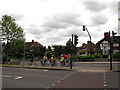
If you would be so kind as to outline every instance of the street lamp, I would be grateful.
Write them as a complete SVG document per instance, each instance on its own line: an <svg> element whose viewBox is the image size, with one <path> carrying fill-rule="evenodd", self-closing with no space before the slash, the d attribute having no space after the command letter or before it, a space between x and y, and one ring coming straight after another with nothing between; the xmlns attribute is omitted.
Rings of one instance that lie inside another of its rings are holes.
<svg viewBox="0 0 120 90"><path fill-rule="evenodd" d="M92 54L92 48L91 41L91 37L90 32L89 34L87 27L86 29L85 25L83 25L83 31L85 31L86 30L90 38L90 58Z"/></svg>

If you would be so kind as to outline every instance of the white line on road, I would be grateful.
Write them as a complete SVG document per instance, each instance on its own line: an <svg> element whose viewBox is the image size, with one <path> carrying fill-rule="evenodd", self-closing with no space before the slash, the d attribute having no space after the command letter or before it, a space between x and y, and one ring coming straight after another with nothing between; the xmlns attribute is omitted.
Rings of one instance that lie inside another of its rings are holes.
<svg viewBox="0 0 120 90"><path fill-rule="evenodd" d="M1 76L6 77L11 77L13 76L3 75Z"/></svg>
<svg viewBox="0 0 120 90"><path fill-rule="evenodd" d="M106 85L105 83L104 87L108 86Z"/></svg>
<svg viewBox="0 0 120 90"><path fill-rule="evenodd" d="M17 80L23 78L23 76L16 76L16 78L13 78Z"/></svg>
<svg viewBox="0 0 120 90"><path fill-rule="evenodd" d="M65 78L67 78L66 75Z"/></svg>
<svg viewBox="0 0 120 90"><path fill-rule="evenodd" d="M103 82L106 83L106 81Z"/></svg>
<svg viewBox="0 0 120 90"><path fill-rule="evenodd" d="M45 71L49 71L47 70L42 70Z"/></svg>
<svg viewBox="0 0 120 90"><path fill-rule="evenodd" d="M55 84L52 85L55 86Z"/></svg>

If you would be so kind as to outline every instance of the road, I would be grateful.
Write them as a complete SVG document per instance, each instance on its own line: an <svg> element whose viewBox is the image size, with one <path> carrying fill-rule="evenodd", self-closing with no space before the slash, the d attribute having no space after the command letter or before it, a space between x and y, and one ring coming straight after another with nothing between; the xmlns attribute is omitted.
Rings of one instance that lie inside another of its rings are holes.
<svg viewBox="0 0 120 90"><path fill-rule="evenodd" d="M3 82L3 88L48 88L50 87L58 81L62 79L64 77L71 73L73 73L73 71L59 71L43 70L33 69L13 68L3 68L3 74L2 72Z"/></svg>
<svg viewBox="0 0 120 90"><path fill-rule="evenodd" d="M49 89L54 88L94 88L96 90L98 89L99 90L98 88L102 88L102 90L108 88L113 88L114 90L118 90L114 88L118 88L118 72L105 72L105 70L93 70L87 69L89 70L81 69L77 71L66 71L46 70L34 69L16 68L8 68L4 67L3 70L3 75L2 73L3 81L3 88L45 88Z"/></svg>

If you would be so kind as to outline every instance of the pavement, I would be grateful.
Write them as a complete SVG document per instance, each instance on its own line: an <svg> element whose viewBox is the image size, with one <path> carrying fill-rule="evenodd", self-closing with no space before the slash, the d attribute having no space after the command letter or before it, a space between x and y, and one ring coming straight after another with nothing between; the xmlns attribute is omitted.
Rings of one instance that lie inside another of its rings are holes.
<svg viewBox="0 0 120 90"><path fill-rule="evenodd" d="M77 66L72 67L72 69L69 68L71 67L59 67L61 66L56 67L46 66L45 67L41 66L34 66L30 65L32 66L28 65L30 66L24 65L2 65L2 67L8 67L21 68L35 69L42 69L55 70L61 70L72 71L85 70L89 70L87 71L92 70L106 70L107 72L111 72L111 71L115 72L119 72L120 70L120 69L116 68L118 69L113 70L109 70L109 68L103 67L96 67L84 66L86 67L82 66L84 67L80 66L82 67ZM75 62L76 65L79 64L109 64L109 62ZM111 62L114 64L120 64L120 62Z"/></svg>

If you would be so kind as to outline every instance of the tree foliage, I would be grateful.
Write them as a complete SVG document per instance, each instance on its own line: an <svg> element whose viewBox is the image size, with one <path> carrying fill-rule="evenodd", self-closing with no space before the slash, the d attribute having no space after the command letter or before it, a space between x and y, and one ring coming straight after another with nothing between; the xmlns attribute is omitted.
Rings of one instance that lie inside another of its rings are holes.
<svg viewBox="0 0 120 90"><path fill-rule="evenodd" d="M66 46L59 45L55 45L51 46L53 47L53 54L57 56L60 56L62 54L76 54L76 53L78 50L76 46L71 44L73 43L72 42L70 38L66 43Z"/></svg>
<svg viewBox="0 0 120 90"><path fill-rule="evenodd" d="M73 43L72 42L70 38L66 44L66 48L65 46L66 52L68 54L76 54L76 53L78 50L76 46L71 44Z"/></svg>
<svg viewBox="0 0 120 90"><path fill-rule="evenodd" d="M19 39L24 38L24 36L23 29L15 23L15 19L10 16L6 15L4 15L3 14L2 19L0 22L0 30L2 30L2 38L5 42L6 39L7 43L8 43L13 40L15 39Z"/></svg>
<svg viewBox="0 0 120 90"><path fill-rule="evenodd" d="M8 55L12 57L19 58L23 57L24 53L24 44L25 40L23 39L18 39L20 40L14 39L12 41L8 43L9 48L8 49Z"/></svg>
<svg viewBox="0 0 120 90"><path fill-rule="evenodd" d="M65 49L64 50L64 46L58 45L52 45L53 49L53 55L58 56L59 56L64 53Z"/></svg>
<svg viewBox="0 0 120 90"><path fill-rule="evenodd" d="M6 54L14 57L14 56L18 55L16 56L22 56L24 50L23 49L25 48L23 48L25 40L24 37L24 32L22 28L16 24L15 19L10 16L6 15L3 15L0 22L0 29L2 32L2 36L1 37L2 41L5 41L6 42L5 49Z"/></svg>

